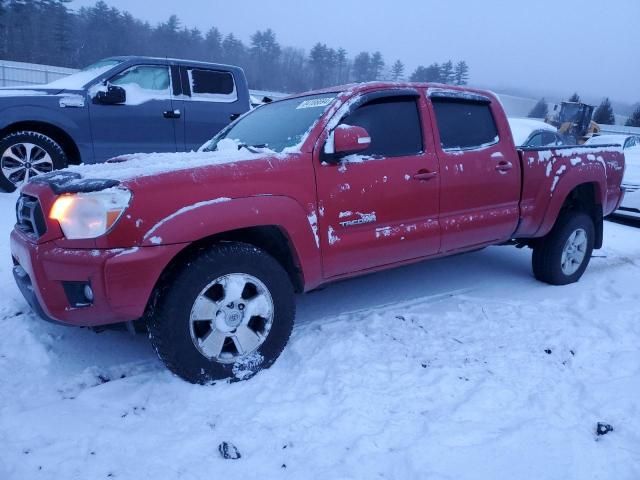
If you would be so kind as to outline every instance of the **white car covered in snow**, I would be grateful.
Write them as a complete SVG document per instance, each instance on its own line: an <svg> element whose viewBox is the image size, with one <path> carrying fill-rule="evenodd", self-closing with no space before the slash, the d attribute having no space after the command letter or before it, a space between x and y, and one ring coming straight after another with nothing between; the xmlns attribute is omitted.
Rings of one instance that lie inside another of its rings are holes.
<svg viewBox="0 0 640 480"><path fill-rule="evenodd" d="M508 120L516 147L535 147L558 146L565 145L564 139L558 133L556 128L540 120L528 118L508 118Z"/></svg>
<svg viewBox="0 0 640 480"><path fill-rule="evenodd" d="M585 143L589 145L621 145L624 151L626 168L622 184L626 192L620 207L616 212L616 214L638 218L640 218L640 136L634 135L625 135L601 135L592 137Z"/></svg>

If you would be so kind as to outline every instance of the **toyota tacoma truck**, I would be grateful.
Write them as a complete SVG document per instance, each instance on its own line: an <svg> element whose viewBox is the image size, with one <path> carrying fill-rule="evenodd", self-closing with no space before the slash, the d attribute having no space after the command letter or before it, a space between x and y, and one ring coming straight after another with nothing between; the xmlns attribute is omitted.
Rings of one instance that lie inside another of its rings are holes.
<svg viewBox="0 0 640 480"><path fill-rule="evenodd" d="M95 326L140 320L146 322L151 342L162 361L173 372L191 382L247 378L274 362L288 342L294 322L294 292L307 292L326 283L418 261L476 250L490 245L507 244L531 247L534 277L549 284L562 285L578 281L586 269L593 251L603 244L603 217L619 207L625 158L618 147L602 146L516 149L506 116L496 95L481 90L426 84L370 83L315 91L261 106L232 123L195 153L125 155L105 164L78 166L34 178L23 187L17 203L17 223L10 237L15 279L25 298L40 316L66 325Z"/></svg>
<svg viewBox="0 0 640 480"><path fill-rule="evenodd" d="M143 57L112 57L98 62L66 78L28 88L0 88L0 189L12 191L36 175L64 168L69 165L100 163L120 154L135 152L178 152L196 149L230 123L231 119L249 110L250 98L246 79L242 69L231 66L184 60Z"/></svg>

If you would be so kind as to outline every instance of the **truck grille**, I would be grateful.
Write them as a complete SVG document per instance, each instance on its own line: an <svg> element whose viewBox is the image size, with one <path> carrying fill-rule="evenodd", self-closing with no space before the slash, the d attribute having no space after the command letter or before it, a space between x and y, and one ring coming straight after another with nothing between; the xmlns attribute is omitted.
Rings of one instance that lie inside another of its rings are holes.
<svg viewBox="0 0 640 480"><path fill-rule="evenodd" d="M46 231L46 224L42 209L39 200L35 197L21 193L16 205L16 212L17 222L16 227L23 232L36 238L41 237Z"/></svg>

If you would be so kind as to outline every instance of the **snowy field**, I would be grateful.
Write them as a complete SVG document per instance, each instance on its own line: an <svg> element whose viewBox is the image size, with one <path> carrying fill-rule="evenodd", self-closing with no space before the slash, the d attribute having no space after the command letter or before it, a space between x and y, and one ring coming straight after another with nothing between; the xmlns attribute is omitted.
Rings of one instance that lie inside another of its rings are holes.
<svg viewBox="0 0 640 480"><path fill-rule="evenodd" d="M6 238L12 225L15 195L0 194L0 289L0 480L147 479L283 478L300 479L595 479L636 480L640 473L640 228L606 222L605 244L579 284L555 288L535 282L530 271L530 251L498 246L472 254L434 261L336 284L298 299L298 322L289 346L274 367L243 383L194 386L175 378L161 366L144 335L133 336L123 331L96 332L47 324L32 316L14 284ZM238 447L241 459L222 459L217 448L224 440ZM597 438L595 430L598 421L611 424L615 431Z"/></svg>

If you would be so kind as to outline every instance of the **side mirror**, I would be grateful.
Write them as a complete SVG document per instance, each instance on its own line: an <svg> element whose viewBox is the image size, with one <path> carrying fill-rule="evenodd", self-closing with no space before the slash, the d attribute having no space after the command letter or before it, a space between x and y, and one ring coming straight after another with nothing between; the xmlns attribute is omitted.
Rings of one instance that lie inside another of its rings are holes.
<svg viewBox="0 0 640 480"><path fill-rule="evenodd" d="M94 102L96 103L108 105L122 104L126 102L126 93L125 89L119 86L112 85L108 85L106 91L98 91L94 98Z"/></svg>
<svg viewBox="0 0 640 480"><path fill-rule="evenodd" d="M334 151L335 155L354 153L366 150L371 145L371 138L367 130L361 127L342 124L337 127L334 131Z"/></svg>

